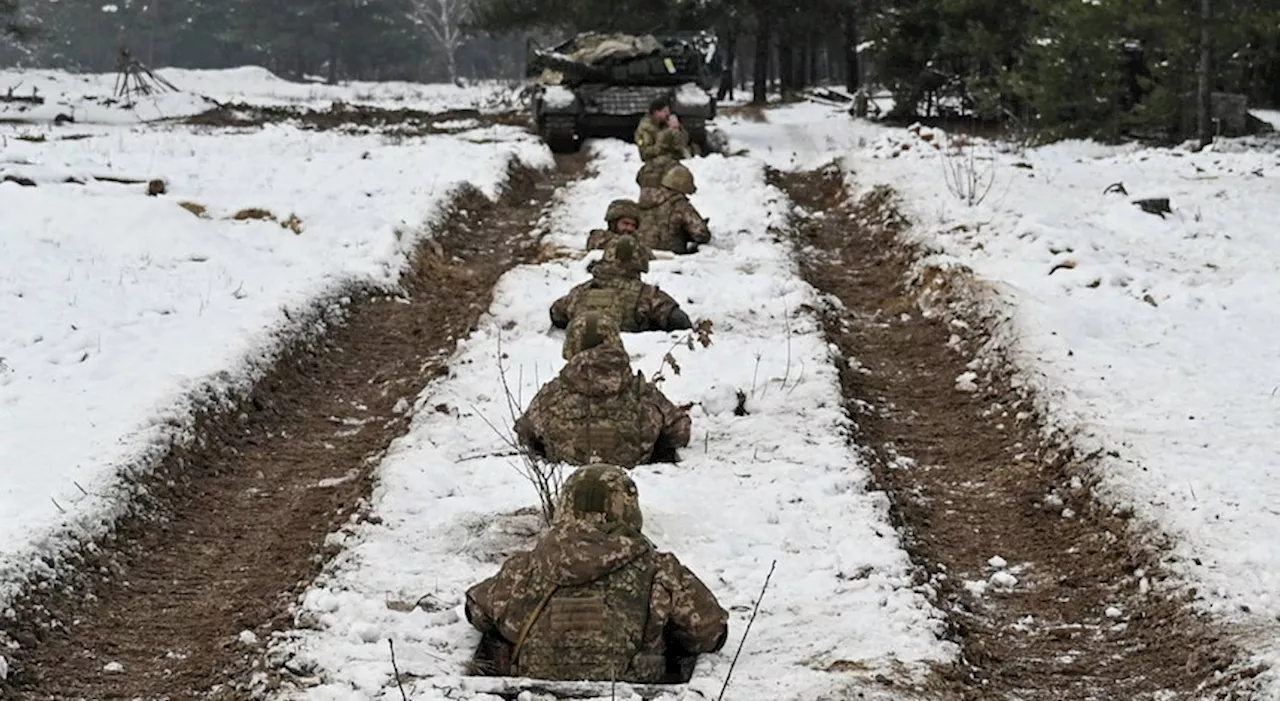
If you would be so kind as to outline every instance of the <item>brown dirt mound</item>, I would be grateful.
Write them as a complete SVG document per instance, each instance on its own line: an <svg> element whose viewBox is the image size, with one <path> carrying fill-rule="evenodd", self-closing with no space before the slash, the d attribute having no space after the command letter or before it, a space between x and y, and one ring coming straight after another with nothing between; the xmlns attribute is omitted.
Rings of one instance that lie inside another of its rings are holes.
<svg viewBox="0 0 1280 701"><path fill-rule="evenodd" d="M335 102L329 109L323 110L304 107L274 106L258 106L241 103L228 103L182 120L186 124L219 127L248 127L279 122L290 122L306 129L351 131L363 129L394 133L407 136L456 132L440 125L445 122L457 120L475 120L484 125L498 124L522 127L527 127L529 123L526 115L515 112L488 113L473 109L461 109L433 112L409 109L391 109L367 105L342 103Z"/></svg>
<svg viewBox="0 0 1280 701"><path fill-rule="evenodd" d="M1223 631L1189 611L1176 587L1160 585L1166 578L1149 536L1129 528L1125 513L1090 499L1088 457L1077 456L1061 441L1048 442L1031 400L1012 386L1007 362L977 368L981 387L961 392L956 381L989 337L984 320L952 304L948 314L928 305L957 302L975 282L936 270L925 276L923 290L906 282L919 253L897 237L904 224L889 190L876 190L857 203L850 203L838 168L770 177L799 205L824 217L797 217L792 233L806 280L844 305L821 310L827 337L866 371L841 365L841 379L847 407L879 485L891 496L892 514L919 569L919 579L940 591L940 607L948 613L950 635L963 649L960 662L936 675L937 692L946 698L1045 700L1206 698L1242 696L1253 671L1235 666L1240 656ZM1017 581L991 582L993 555L1004 558ZM986 592L977 596L965 582L984 583Z"/></svg>
<svg viewBox="0 0 1280 701"><path fill-rule="evenodd" d="M462 193L431 243L423 245L399 292L359 289L344 293L350 303L321 305L311 325L328 331L291 343L246 398L216 402L197 418L194 441L171 448L137 486L139 497L111 535L73 555L79 565L56 581L37 584L16 608L20 626L6 631L22 647L4 651L14 665L8 682L21 699L243 699L261 652L238 641L240 631L251 630L265 643L271 631L289 627L288 608L333 552L325 547L325 536L358 513L372 483L374 467L391 441L406 430L410 412L405 410L426 383L446 372L449 355L490 304L493 286L502 273L536 253L540 239L536 224L555 190L583 169L580 158L550 174L514 169L506 192L496 204L474 191Z"/></svg>

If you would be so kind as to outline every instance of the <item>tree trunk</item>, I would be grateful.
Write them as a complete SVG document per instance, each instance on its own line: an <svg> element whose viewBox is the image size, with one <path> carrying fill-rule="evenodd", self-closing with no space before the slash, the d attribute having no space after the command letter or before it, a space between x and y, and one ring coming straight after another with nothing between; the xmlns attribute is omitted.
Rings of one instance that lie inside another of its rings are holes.
<svg viewBox="0 0 1280 701"><path fill-rule="evenodd" d="M1198 73L1198 134L1200 148L1207 146L1213 142L1211 66L1211 0L1200 0L1200 61Z"/></svg>
<svg viewBox="0 0 1280 701"><path fill-rule="evenodd" d="M793 48L788 30L779 31L777 45L778 59L779 88L784 100L794 91L794 61Z"/></svg>
<svg viewBox="0 0 1280 701"><path fill-rule="evenodd" d="M724 31L719 44L722 60L722 70L716 100L721 101L725 100L727 95L732 100L736 63L737 45L737 31L731 29Z"/></svg>
<svg viewBox="0 0 1280 701"><path fill-rule="evenodd" d="M861 69L858 56L858 32L856 10L851 4L844 12L844 62L845 84L850 93L856 92L861 86Z"/></svg>
<svg viewBox="0 0 1280 701"><path fill-rule="evenodd" d="M815 85L820 84L823 80L819 73L819 66L821 54L821 45L816 41L816 37L810 34L807 41L809 58L807 66L806 85Z"/></svg>
<svg viewBox="0 0 1280 701"><path fill-rule="evenodd" d="M771 20L767 12L758 14L753 67L753 91L752 103L763 106L768 103L769 81L769 72L772 26Z"/></svg>

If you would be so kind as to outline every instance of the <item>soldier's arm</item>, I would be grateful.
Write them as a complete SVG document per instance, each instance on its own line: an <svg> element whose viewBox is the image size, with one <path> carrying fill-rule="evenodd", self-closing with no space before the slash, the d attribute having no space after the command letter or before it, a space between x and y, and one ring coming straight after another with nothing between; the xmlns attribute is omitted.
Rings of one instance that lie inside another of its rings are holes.
<svg viewBox="0 0 1280 701"><path fill-rule="evenodd" d="M652 285L646 285L645 290L641 297L642 307L641 311L647 322L649 328L664 330L680 330L692 328L691 322L686 314L681 310L677 301L669 295Z"/></svg>
<svg viewBox="0 0 1280 701"><path fill-rule="evenodd" d="M728 614L705 584L673 555L669 553L661 553L655 584L667 590L671 598L671 616L668 622L667 638L682 650L675 651L691 654L712 653L722 649L728 634Z"/></svg>
<svg viewBox="0 0 1280 701"><path fill-rule="evenodd" d="M673 449L688 446L691 436L691 419L686 409L676 406L659 390L651 385L652 399L663 416L663 426L658 443Z"/></svg>
<svg viewBox="0 0 1280 701"><path fill-rule="evenodd" d="M662 149L676 159L685 159L692 155L692 149L689 142L689 132L683 129L663 129L660 133L662 136Z"/></svg>
<svg viewBox="0 0 1280 701"><path fill-rule="evenodd" d="M605 230L597 229L589 232L587 243L587 250L602 250L608 242L611 232Z"/></svg>
<svg viewBox="0 0 1280 701"><path fill-rule="evenodd" d="M521 445L537 455L545 457L545 446L534 419L543 411L544 397L544 392L550 385L550 383L539 390L524 413L515 422L514 429L518 441Z"/></svg>
<svg viewBox="0 0 1280 701"><path fill-rule="evenodd" d="M570 311L572 299L572 294L561 297L554 301L550 307L549 314L552 325L556 328L562 329L567 328L570 320Z"/></svg>
<svg viewBox="0 0 1280 701"><path fill-rule="evenodd" d="M682 129L665 128L659 131L656 139L659 145L659 152L680 159L688 157L690 153L689 138L688 132Z"/></svg>
<svg viewBox="0 0 1280 701"><path fill-rule="evenodd" d="M515 576L528 568L528 554L520 553L509 558L493 576L471 587L466 593L464 612L469 623L480 632L501 635L501 623L508 604L516 598L519 578Z"/></svg>
<svg viewBox="0 0 1280 701"><path fill-rule="evenodd" d="M653 129L643 119L635 132L634 139L639 150L642 161L648 161L663 154L663 147L661 143L661 131Z"/></svg>
<svg viewBox="0 0 1280 701"><path fill-rule="evenodd" d="M700 244L709 242L711 237L707 222L686 198L676 198L679 202L677 206L677 213L680 218L685 231L691 240Z"/></svg>

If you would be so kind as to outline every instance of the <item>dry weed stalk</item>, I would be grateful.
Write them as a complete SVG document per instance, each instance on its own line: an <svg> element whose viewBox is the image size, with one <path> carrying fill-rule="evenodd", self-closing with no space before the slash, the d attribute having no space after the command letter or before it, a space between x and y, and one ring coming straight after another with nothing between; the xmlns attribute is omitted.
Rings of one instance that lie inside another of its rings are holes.
<svg viewBox="0 0 1280 701"><path fill-rule="evenodd" d="M562 464L548 461L521 444L514 432L515 423L523 413L523 402L518 390L513 390L508 380L506 367L503 362L504 354L502 350L501 335L497 339L496 359L509 415L510 427L503 431L475 407L471 407L510 450L510 454L518 457L520 462L512 464L516 471L533 486L538 496L540 508L545 525L550 525L553 521L564 477ZM523 368L517 380L518 387L523 387Z"/></svg>
<svg viewBox="0 0 1280 701"><path fill-rule="evenodd" d="M948 148L944 149L941 156L943 165L944 182L949 192L970 207L980 204L990 193L995 183L996 167L994 159L986 159L986 164L980 164L975 150L964 137L949 138Z"/></svg>
<svg viewBox="0 0 1280 701"><path fill-rule="evenodd" d="M713 322L708 319L699 319L687 333L675 340L664 355L658 369L651 378L651 383L658 384L665 380L665 369L670 368L671 372L677 376L681 374L681 367L673 354L677 347L682 345L691 351L696 350L695 342L705 348L712 344Z"/></svg>

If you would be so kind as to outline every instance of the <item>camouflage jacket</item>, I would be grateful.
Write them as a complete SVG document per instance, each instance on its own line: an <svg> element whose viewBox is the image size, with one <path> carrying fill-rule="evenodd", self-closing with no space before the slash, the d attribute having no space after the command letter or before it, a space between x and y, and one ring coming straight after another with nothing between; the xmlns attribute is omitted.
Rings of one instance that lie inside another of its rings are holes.
<svg viewBox="0 0 1280 701"><path fill-rule="evenodd" d="M597 229L589 232L587 243L587 250L604 250L615 239L623 234L605 229ZM640 251L640 255L649 262L655 259L652 250L637 238L636 242ZM600 265L602 261L598 260L588 264L586 272L594 274L597 269L603 270ZM648 264L641 268L642 272L648 272ZM637 234L631 234L634 238Z"/></svg>
<svg viewBox="0 0 1280 701"><path fill-rule="evenodd" d="M517 554L505 561L496 575L468 589L465 610L469 622L482 633L499 637L515 649L513 665L497 673L555 680L615 680L639 683L663 683L668 659L719 651L727 636L727 614L707 587L672 554L657 551L647 539L629 526L559 518L528 553Z"/></svg>
<svg viewBox="0 0 1280 701"><path fill-rule="evenodd" d="M710 233L707 223L684 195L664 188L657 188L642 192L639 202L642 220L635 236L652 250L665 250L679 254L690 253L689 243L703 244L710 241Z"/></svg>
<svg viewBox="0 0 1280 701"><path fill-rule="evenodd" d="M641 332L657 330L672 330L670 323L672 313L679 309L679 303L657 287L634 278L598 276L575 287L566 295L558 299L551 305L550 314L553 325L558 328L566 328L573 317L588 311L596 311L607 315L615 321L622 332Z"/></svg>
<svg viewBox="0 0 1280 701"><path fill-rule="evenodd" d="M632 374L625 348L611 344L585 350L572 357L560 373L537 392L526 411L515 423L515 431L522 444L549 460L579 465L589 464L594 455L604 462L626 468L658 460L672 460L676 449L688 445L691 434L691 419L686 412L677 407L639 373Z"/></svg>
<svg viewBox="0 0 1280 701"><path fill-rule="evenodd" d="M662 155L667 155L677 159L691 157L690 137L684 129L672 129L663 122L658 121L648 114L640 120L634 134L634 141L639 149L642 161L647 161Z"/></svg>

